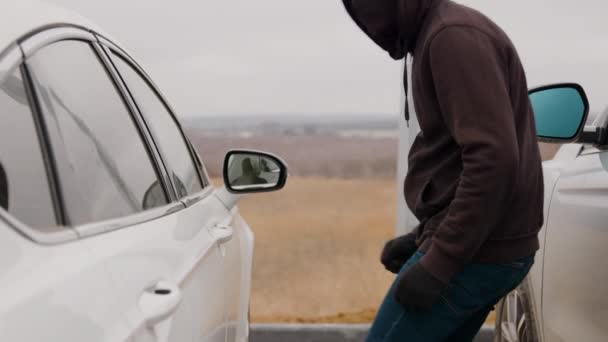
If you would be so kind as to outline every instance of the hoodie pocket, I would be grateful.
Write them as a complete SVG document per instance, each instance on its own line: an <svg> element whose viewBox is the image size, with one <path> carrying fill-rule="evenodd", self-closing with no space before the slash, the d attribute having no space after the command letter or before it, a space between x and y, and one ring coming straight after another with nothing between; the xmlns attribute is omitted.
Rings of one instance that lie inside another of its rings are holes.
<svg viewBox="0 0 608 342"><path fill-rule="evenodd" d="M427 180L422 187L417 197L414 210L417 217L430 218L442 210L439 206L431 202L432 200L431 196L434 188L431 180Z"/></svg>

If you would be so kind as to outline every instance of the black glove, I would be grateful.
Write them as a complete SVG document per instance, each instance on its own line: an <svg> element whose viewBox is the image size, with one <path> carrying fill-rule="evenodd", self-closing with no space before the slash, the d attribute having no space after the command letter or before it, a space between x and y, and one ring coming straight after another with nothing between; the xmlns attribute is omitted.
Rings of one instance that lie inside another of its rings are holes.
<svg viewBox="0 0 608 342"><path fill-rule="evenodd" d="M416 235L412 233L396 238L387 242L385 245L381 255L381 262L388 271L397 274L410 257L416 252L418 248L415 242L416 240Z"/></svg>
<svg viewBox="0 0 608 342"><path fill-rule="evenodd" d="M429 311L432 307L439 299L443 291L448 285L436 278L425 270L423 266L418 261L409 267L398 279L394 294L394 299L409 311Z"/></svg>

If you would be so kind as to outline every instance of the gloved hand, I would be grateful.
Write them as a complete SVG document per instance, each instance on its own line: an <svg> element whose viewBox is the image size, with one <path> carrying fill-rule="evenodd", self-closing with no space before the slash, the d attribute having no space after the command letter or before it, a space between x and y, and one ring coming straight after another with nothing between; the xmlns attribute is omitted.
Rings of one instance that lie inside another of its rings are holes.
<svg viewBox="0 0 608 342"><path fill-rule="evenodd" d="M418 248L415 242L416 236L413 232L396 238L387 242L385 245L381 255L381 262L388 271L397 274L410 257L416 252Z"/></svg>
<svg viewBox="0 0 608 342"><path fill-rule="evenodd" d="M394 299L409 311L429 311L432 307L439 299L443 290L447 287L447 285L426 271L420 263L416 262L409 267L398 279L394 294Z"/></svg>

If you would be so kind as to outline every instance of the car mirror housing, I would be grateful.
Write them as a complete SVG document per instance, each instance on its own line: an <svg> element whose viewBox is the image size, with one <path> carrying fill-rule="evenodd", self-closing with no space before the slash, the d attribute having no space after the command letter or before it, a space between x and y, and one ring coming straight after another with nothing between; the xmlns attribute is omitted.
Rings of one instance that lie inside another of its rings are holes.
<svg viewBox="0 0 608 342"><path fill-rule="evenodd" d="M239 194L276 191L281 189L285 186L288 174L288 169L286 163L280 158L269 153L249 150L233 150L228 152L224 160L223 175L225 186L230 193Z"/></svg>
<svg viewBox="0 0 608 342"><path fill-rule="evenodd" d="M584 90L580 85L573 83L564 83L545 86L533 89L529 91L529 96L535 118L537 131L537 136L540 141L554 143L558 143L575 142L582 132L589 113L589 105L587 97ZM585 137L589 139L593 130L590 130Z"/></svg>
<svg viewBox="0 0 608 342"><path fill-rule="evenodd" d="M576 141L577 143L586 144L597 146L605 146L607 142L607 138L608 130L604 127L592 125L589 126L585 126L583 130L580 134Z"/></svg>

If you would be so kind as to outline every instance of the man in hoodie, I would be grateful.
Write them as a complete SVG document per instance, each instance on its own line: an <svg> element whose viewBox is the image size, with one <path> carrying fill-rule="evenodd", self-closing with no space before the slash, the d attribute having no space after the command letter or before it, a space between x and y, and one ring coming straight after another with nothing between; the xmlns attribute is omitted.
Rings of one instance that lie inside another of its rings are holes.
<svg viewBox="0 0 608 342"><path fill-rule="evenodd" d="M381 257L386 268L398 275L379 311L367 341L469 341L474 338L494 305L524 279L533 263L535 252L539 249L538 232L543 222L543 186L541 162L533 114L527 93L526 77L516 50L507 35L492 21L477 11L448 0L343 0L348 12L359 27L394 59L402 61L408 53L413 56L412 87L416 113L421 129L411 148L404 191L407 204L421 223L414 232L387 243ZM407 88L407 71L404 80Z"/></svg>

